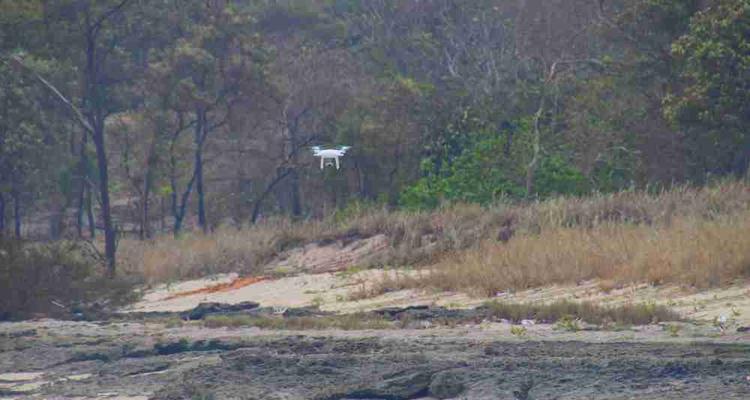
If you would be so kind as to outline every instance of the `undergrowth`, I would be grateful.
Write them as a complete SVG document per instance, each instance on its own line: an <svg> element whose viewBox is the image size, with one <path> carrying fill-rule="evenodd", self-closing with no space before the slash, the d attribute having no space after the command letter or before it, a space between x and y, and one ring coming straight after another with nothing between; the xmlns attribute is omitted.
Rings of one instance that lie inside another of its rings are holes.
<svg viewBox="0 0 750 400"><path fill-rule="evenodd" d="M231 315L209 316L204 320L204 325L209 328L226 327L255 327L272 330L325 330L329 329L352 330L389 329L394 327L393 323L382 318L366 314L345 314L341 315L297 317L269 316Z"/></svg>
<svg viewBox="0 0 750 400"><path fill-rule="evenodd" d="M88 247L83 243L63 241L47 243L34 243L0 238L0 321L38 317L67 318L94 302L111 306L121 305L132 299L135 280L125 277L111 279L105 276L105 269L93 248Z"/></svg>
<svg viewBox="0 0 750 400"><path fill-rule="evenodd" d="M488 206L453 204L430 211L393 211L375 207L355 209L343 218L337 214L326 219L295 222L279 218L241 229L220 228L213 234L187 233L179 238L163 236L151 241L122 240L118 260L125 273L140 276L149 283L166 282L232 271L248 274L262 273L264 267L289 249L308 243L323 243L384 235L389 246L360 266L364 268L387 265L422 267L437 265L428 276L434 277L411 285L475 291L484 294L509 288L523 288L596 277L618 281L678 282L703 286L719 285L748 274L747 246L750 209L750 184L738 180L700 188L682 186L656 193L633 191L577 197L562 197L532 202L501 202Z"/></svg>
<svg viewBox="0 0 750 400"><path fill-rule="evenodd" d="M589 302L576 302L562 300L551 303L545 304L521 303L507 303L495 301L485 303L489 316L496 319L506 319L513 323L519 323L523 320L532 320L543 323L557 323L559 327L569 330L575 330L576 320L596 325L642 325L670 321L680 321L680 316L665 306L650 304L627 304L610 307L597 305Z"/></svg>

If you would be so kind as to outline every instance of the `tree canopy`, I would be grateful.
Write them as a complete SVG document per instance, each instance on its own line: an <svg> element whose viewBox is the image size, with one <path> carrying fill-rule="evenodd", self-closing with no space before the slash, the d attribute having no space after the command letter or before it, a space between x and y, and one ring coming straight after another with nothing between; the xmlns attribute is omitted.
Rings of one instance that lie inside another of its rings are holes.
<svg viewBox="0 0 750 400"><path fill-rule="evenodd" d="M593 1L407 0L379 1L350 0L280 1L256 0L104 0L0 0L0 232L25 236L94 238L102 232L112 273L118 236L132 234L144 239L159 232L177 234L186 229L211 230L224 223L240 227L281 214L301 219L324 215L353 202L376 203L391 207L428 208L455 201L486 204L503 199L521 200L668 185L678 182L702 183L715 176L747 175L750 153L750 0L609 0ZM316 169L310 145L352 145L340 171Z"/></svg>

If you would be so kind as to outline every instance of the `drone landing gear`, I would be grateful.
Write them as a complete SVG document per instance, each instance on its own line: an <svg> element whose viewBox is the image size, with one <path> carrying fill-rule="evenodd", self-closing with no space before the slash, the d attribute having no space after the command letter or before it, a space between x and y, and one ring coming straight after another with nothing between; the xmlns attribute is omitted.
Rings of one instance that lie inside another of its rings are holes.
<svg viewBox="0 0 750 400"><path fill-rule="evenodd" d="M336 158L321 158L321 163L320 167L322 171L326 166L335 166L338 171L340 168L340 164L339 157L334 157Z"/></svg>

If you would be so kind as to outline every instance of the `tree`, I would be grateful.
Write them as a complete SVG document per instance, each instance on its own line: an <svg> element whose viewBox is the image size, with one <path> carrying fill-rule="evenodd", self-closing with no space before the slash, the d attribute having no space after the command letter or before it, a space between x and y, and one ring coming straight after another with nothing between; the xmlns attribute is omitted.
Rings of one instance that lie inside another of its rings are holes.
<svg viewBox="0 0 750 400"><path fill-rule="evenodd" d="M689 31L672 44L672 54L678 59L681 77L684 83L680 86L665 101L666 116L687 133L697 163L696 167L705 172L717 174L732 173L739 175L747 174L750 163L750 50L750 0L722 0L691 18Z"/></svg>
<svg viewBox="0 0 750 400"><path fill-rule="evenodd" d="M178 16L184 24L180 26L181 36L171 47L164 50L157 61L151 64L152 81L159 92L161 106L166 107L173 125L173 133L170 140L170 179L175 235L180 233L191 194L195 189L197 196L197 211L199 226L205 231L209 230L206 211L205 152L209 138L230 122L234 108L241 104L247 105L247 100L256 89L257 82L263 79L265 59L261 41L253 31L253 18L246 10L221 3L200 5L196 2L182 4L177 1ZM193 129L192 154L192 168L182 191L179 190L178 156L179 146L182 135L188 129Z"/></svg>
<svg viewBox="0 0 750 400"><path fill-rule="evenodd" d="M105 252L109 275L114 276L116 269L116 233L111 213L109 185L109 173L106 148L106 121L121 105L115 101L114 88L124 81L118 72L123 72L110 66L120 64L112 59L121 55L118 51L118 46L122 44L123 36L129 33L110 29L113 20L122 21L122 12L131 0L104 1L76 0L68 0L57 3L44 3L44 12L55 24L48 25L50 38L83 43L76 51L70 51L66 45L66 54L56 54L59 58L68 57L71 63L79 66L81 84L83 88L80 96L82 104L80 108L40 75L35 73L37 79L71 110L75 120L92 139L95 145L99 180L99 194L105 237Z"/></svg>
<svg viewBox="0 0 750 400"><path fill-rule="evenodd" d="M60 137L50 133L59 121L52 115L39 114L36 110L51 105L44 102L41 93L41 88L26 74L19 70L12 68L10 63L0 63L0 198L0 225L5 225L5 197L1 193L8 192L13 203L14 234L18 239L22 235L22 213L27 210L31 211L33 205L42 193L47 194L44 198L50 197L54 191L55 163L65 164L66 160L58 157L60 148ZM37 68L45 68L44 63L36 62Z"/></svg>

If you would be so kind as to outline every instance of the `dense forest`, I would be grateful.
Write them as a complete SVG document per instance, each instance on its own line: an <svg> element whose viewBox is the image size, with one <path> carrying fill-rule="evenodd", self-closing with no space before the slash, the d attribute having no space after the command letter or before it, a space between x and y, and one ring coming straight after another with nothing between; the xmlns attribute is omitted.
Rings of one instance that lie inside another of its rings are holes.
<svg viewBox="0 0 750 400"><path fill-rule="evenodd" d="M552 196L666 187L679 183L702 184L716 178L747 175L750 161L750 0L59 0L0 0L0 233L27 238L102 238L113 271L118 236L130 235L142 238L188 230L210 231L221 225L241 227L280 215L304 219L327 215L338 209L374 204L411 209L433 208L448 202L491 203L500 199L527 201ZM320 170L310 146L352 145L339 170Z"/></svg>

